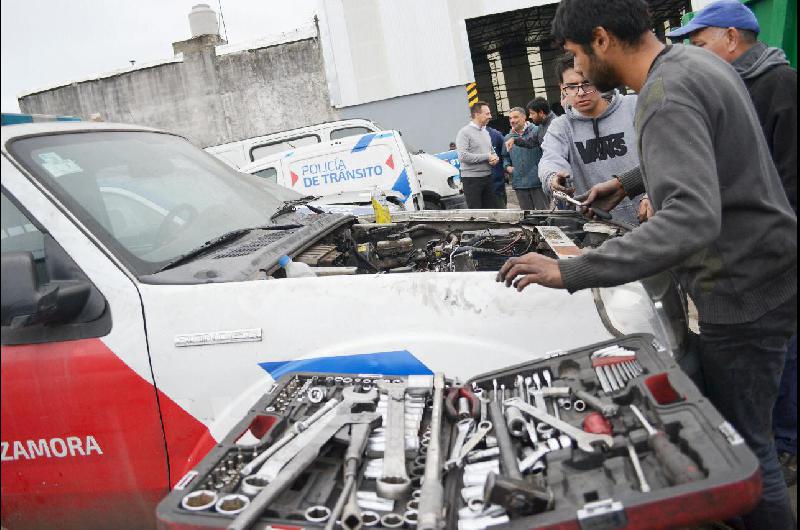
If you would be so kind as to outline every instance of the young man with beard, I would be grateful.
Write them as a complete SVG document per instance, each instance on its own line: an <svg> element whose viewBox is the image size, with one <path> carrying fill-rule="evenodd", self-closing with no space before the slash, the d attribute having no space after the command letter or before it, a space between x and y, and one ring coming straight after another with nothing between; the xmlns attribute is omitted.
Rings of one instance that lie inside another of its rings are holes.
<svg viewBox="0 0 800 530"><path fill-rule="evenodd" d="M538 174L546 193L550 194L554 191L582 194L586 192L594 185L607 179L609 175L622 173L637 167L639 163L634 126L634 116L636 105L636 96L622 95L615 89L606 98L575 68L573 55L568 53L557 63L560 87L569 104L564 114L553 120L542 144L543 155L539 165ZM638 211L640 196L631 200L626 198L611 212L614 219L633 225L638 224ZM573 187L567 188L567 178L572 178Z"/></svg>
<svg viewBox="0 0 800 530"><path fill-rule="evenodd" d="M532 283L575 291L588 288L621 285L671 268L697 305L703 346L700 360L708 398L742 435L760 461L763 474L763 495L755 509L743 518L748 528L792 528L796 525L771 435L771 419L787 347L796 323L797 219L785 195L747 90L733 68L704 50L680 45L666 46L655 37L644 0L561 0L554 19L552 32L575 57L576 65L601 91L625 84L639 93L635 119L641 167L594 186L583 203L609 210L624 198L648 191L655 213L649 220L621 238L614 238L569 260L555 260L535 253L508 260L498 274L498 279L521 290Z"/></svg>
<svg viewBox="0 0 800 530"><path fill-rule="evenodd" d="M718 0L701 9L688 24L666 34L673 40L688 37L692 44L710 51L733 66L742 78L750 94L775 165L792 208L797 212L797 72L790 65L783 51L758 41L760 26L753 12L737 0ZM796 481L797 427L797 406L796 401L797 369L796 336L790 342L779 395L773 417L773 428L779 457L787 484L791 487Z"/></svg>

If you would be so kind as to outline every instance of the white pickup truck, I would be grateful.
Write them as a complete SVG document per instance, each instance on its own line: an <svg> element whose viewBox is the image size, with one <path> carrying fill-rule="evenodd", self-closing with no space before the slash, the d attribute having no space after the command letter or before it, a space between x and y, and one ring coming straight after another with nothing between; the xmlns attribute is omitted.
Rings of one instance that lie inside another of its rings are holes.
<svg viewBox="0 0 800 530"><path fill-rule="evenodd" d="M651 332L664 355L679 354L686 325L680 295L668 276L609 289L569 293L533 286L520 293L494 282L496 268L510 256L532 251L553 254L547 235L555 233L583 248L621 233L615 226L589 222L571 213L470 210L435 212L397 212L392 224L376 225L368 218L312 212L298 193L254 177L244 176L177 135L135 126L76 122L2 126L2 526L9 528L153 528L156 503L236 424L279 375L293 370L401 374L444 372L462 378L632 332ZM287 279L277 262L284 254L334 276Z"/></svg>

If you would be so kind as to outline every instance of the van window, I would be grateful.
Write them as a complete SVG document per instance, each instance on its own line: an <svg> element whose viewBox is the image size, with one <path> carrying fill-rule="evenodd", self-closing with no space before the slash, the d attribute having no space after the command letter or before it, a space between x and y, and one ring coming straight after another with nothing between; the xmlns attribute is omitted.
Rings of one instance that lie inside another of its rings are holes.
<svg viewBox="0 0 800 530"><path fill-rule="evenodd" d="M269 167L258 171L253 174L272 182L277 183L277 169L273 167Z"/></svg>
<svg viewBox="0 0 800 530"><path fill-rule="evenodd" d="M332 141L334 140L352 136L355 136L374 132L369 129L365 127L347 127L345 128L337 129L331 132L330 136Z"/></svg>
<svg viewBox="0 0 800 530"><path fill-rule="evenodd" d="M44 258L44 248L43 235L31 221L7 196L3 190L1 207L2 227L0 234L0 245L2 253L28 251L32 253L35 260L39 261Z"/></svg>
<svg viewBox="0 0 800 530"><path fill-rule="evenodd" d="M253 161L277 153L294 149L300 147L320 143L320 137L317 135L307 135L260 145L253 147L250 151L250 160Z"/></svg>

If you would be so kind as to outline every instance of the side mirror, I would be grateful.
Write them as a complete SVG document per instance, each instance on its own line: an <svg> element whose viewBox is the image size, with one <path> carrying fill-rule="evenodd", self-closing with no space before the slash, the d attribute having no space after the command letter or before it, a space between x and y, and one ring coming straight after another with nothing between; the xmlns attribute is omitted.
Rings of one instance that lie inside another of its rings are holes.
<svg viewBox="0 0 800 530"><path fill-rule="evenodd" d="M86 304L91 290L91 283L81 280L73 280L55 281L41 286L38 282L34 260L31 252L11 252L0 255L1 290L0 295L0 323L11 328L19 328L39 324L66 322L78 315Z"/></svg>

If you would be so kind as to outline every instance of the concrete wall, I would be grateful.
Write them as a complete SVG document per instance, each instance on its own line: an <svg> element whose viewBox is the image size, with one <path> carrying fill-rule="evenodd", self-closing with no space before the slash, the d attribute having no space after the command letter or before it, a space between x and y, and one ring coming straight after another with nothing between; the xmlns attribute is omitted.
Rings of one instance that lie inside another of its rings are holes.
<svg viewBox="0 0 800 530"><path fill-rule="evenodd" d="M342 119L365 118L375 121L383 128L400 130L403 134L403 139L414 148L424 150L429 153L436 153L447 150L450 142L454 142L458 130L470 120L466 90L463 85L431 91L347 107L338 110Z"/></svg>
<svg viewBox="0 0 800 530"><path fill-rule="evenodd" d="M339 119L337 111L331 107L319 42L317 37L267 47L217 55L217 36L205 35L174 45L175 51L183 53L183 61L176 61L64 86L24 96L19 101L22 112L79 116L85 119L98 112L104 121L145 125L176 132L185 136L201 148L320 122Z"/></svg>

